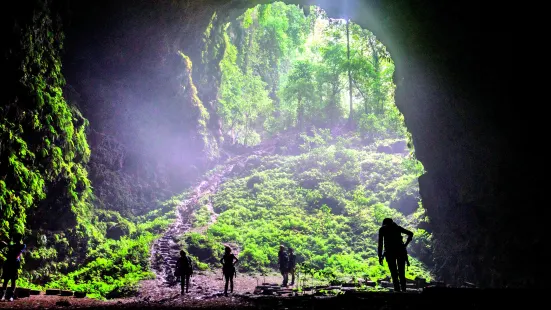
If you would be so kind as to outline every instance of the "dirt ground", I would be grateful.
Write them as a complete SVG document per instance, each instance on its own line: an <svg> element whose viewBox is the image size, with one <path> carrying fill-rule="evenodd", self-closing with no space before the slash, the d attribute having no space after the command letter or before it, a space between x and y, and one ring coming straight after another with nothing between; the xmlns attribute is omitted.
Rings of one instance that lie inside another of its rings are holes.
<svg viewBox="0 0 551 310"><path fill-rule="evenodd" d="M179 306L198 308L213 308L222 307L226 308L245 307L250 307L251 303L239 296L252 294L256 286L265 283L280 283L282 278L275 275L255 277L239 273L234 280L234 293L227 297L223 296L224 284L221 271L218 273L210 272L198 272L192 277L188 295L180 295L180 283L169 285L159 279L142 281L139 294L133 297L103 301L87 298L80 298L40 295L33 296L16 300L12 302L0 302L0 308L21 309L33 308L38 309L75 308L129 307L168 306L166 307Z"/></svg>

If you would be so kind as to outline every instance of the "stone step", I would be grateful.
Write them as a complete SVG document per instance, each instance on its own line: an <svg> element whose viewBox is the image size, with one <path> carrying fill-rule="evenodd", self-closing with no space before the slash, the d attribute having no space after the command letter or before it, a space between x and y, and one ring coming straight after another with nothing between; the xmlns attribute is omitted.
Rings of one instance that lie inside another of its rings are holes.
<svg viewBox="0 0 551 310"><path fill-rule="evenodd" d="M47 289L46 291L46 295L58 295L62 292L58 289Z"/></svg>
<svg viewBox="0 0 551 310"><path fill-rule="evenodd" d="M22 288L17 287L15 291L16 293L17 298L26 298L30 296L30 289Z"/></svg>
<svg viewBox="0 0 551 310"><path fill-rule="evenodd" d="M381 281L380 284L380 286L387 288L391 288L394 287L392 283L387 281Z"/></svg>
<svg viewBox="0 0 551 310"><path fill-rule="evenodd" d="M86 297L86 293L84 292L74 292L74 297L77 298L82 298Z"/></svg>
<svg viewBox="0 0 551 310"><path fill-rule="evenodd" d="M61 296L73 296L74 294L74 292L72 291L66 290L62 290L60 293Z"/></svg>
<svg viewBox="0 0 551 310"><path fill-rule="evenodd" d="M30 290L30 295L40 295L41 293L41 291L37 290Z"/></svg>
<svg viewBox="0 0 551 310"><path fill-rule="evenodd" d="M372 281L366 281L364 284L369 287L374 287L378 284L376 282Z"/></svg>

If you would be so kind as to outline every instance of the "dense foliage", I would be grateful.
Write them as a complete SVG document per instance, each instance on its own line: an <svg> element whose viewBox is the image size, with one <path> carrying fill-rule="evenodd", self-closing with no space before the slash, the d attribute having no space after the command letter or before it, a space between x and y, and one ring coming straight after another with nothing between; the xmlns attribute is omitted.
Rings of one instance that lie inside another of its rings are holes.
<svg viewBox="0 0 551 310"><path fill-rule="evenodd" d="M232 178L222 186L220 191L210 198L215 212L219 213L217 220L206 232L195 231L184 236L182 240L190 252L203 261L215 265L223 244L233 244L239 251L240 265L239 270L243 272L264 272L277 266L277 253L280 243L294 248L298 254L302 272L321 278L337 280L352 276L378 279L388 275L388 269L379 266L376 251L378 229L383 218L392 217L400 224L413 230L420 248L428 246L426 233L415 226L423 218L423 210L418 206L419 200L417 178L420 171L416 161L399 152L387 154L380 152L382 146L391 145L397 141L379 141L378 145L361 146L358 138L333 138L327 130L315 130L311 136L303 135L302 154L294 156L286 155L277 155L266 157L250 156L242 169L237 171ZM414 257L407 277L429 276L426 267ZM207 226L210 214L205 206L199 205L195 218L195 227ZM202 203L207 204L210 199L205 199Z"/></svg>
<svg viewBox="0 0 551 310"><path fill-rule="evenodd" d="M370 32L349 21L329 19L323 11L316 7L305 8L308 15L298 6L276 2L251 8L235 21L227 25L225 54L220 66L222 76L220 89L219 112L222 116L224 133L229 137L229 142L250 145L258 144L262 139L281 131L293 128L303 130L312 125L319 127L333 127L342 125L347 117L350 128L357 128L366 135L405 135L402 118L394 104L394 85L392 81L394 65L385 48Z"/></svg>

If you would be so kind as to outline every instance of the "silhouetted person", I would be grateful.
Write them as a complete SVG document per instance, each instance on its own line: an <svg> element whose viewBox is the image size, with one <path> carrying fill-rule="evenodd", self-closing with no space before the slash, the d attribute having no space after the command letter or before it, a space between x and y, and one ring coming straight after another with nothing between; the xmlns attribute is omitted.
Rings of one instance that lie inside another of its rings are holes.
<svg viewBox="0 0 551 310"><path fill-rule="evenodd" d="M288 270L289 264L289 258L286 252L285 253L285 248L282 244L278 253L278 262L280 271L283 277L283 281L282 286L286 288L288 281L288 274L289 268Z"/></svg>
<svg viewBox="0 0 551 310"><path fill-rule="evenodd" d="M189 292L189 288L190 278L193 273L193 267L192 263L191 258L186 255L185 251L181 250L180 253L180 257L177 262L176 270L175 274L181 277L181 294L184 294L184 288L185 292Z"/></svg>
<svg viewBox="0 0 551 310"><path fill-rule="evenodd" d="M406 248L413 238L413 233L399 226L389 218L385 218L379 231L378 251L379 261L382 266L383 262L383 241L384 243L384 256L386 259L391 275L395 292L406 291L405 264L406 264L407 256ZM404 245L402 238L402 234L406 234L408 237L406 242Z"/></svg>
<svg viewBox="0 0 551 310"><path fill-rule="evenodd" d="M294 250L293 248L289 248L289 254L288 271L291 275L291 281L290 286L294 285L295 281L296 265L296 255L294 254Z"/></svg>
<svg viewBox="0 0 551 310"><path fill-rule="evenodd" d="M230 282L230 292L233 293L233 279L236 272L235 265L238 261L237 257L233 254L231 248L226 246L224 255L220 261L223 265L223 272L225 280L225 288L224 292L225 296L228 296L228 285Z"/></svg>
<svg viewBox="0 0 551 310"><path fill-rule="evenodd" d="M13 301L13 296L15 291L16 285L16 281L18 277L18 272L20 265L22 255L26 248L26 245L22 243L22 236L19 234L14 234L13 243L7 246L8 250L7 252L6 259L3 266L3 272L2 277L4 281L3 286L3 292L2 301L6 300L8 297L7 291L8 281L11 281L11 290L12 296L9 296L9 301Z"/></svg>

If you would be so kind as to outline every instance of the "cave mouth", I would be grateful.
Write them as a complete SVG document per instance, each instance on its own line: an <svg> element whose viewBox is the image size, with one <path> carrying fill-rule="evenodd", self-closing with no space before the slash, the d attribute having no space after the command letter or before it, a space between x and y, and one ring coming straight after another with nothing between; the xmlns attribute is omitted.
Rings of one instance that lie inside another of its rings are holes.
<svg viewBox="0 0 551 310"><path fill-rule="evenodd" d="M218 220L204 236L185 236L191 254L208 260L215 250L206 252L201 249L213 243L238 244L243 256L243 266L257 272L267 260L272 249L257 240L261 234L273 229L285 237L285 230L279 230L282 223L270 223L275 215L269 212L286 208L293 214L299 214L308 220L281 218L284 226L300 235L312 218L322 218L330 222L353 217L357 220L350 226L352 239L368 234L369 252L347 244L344 251L353 253L340 258L358 266L358 271L376 274L379 267L374 258L374 230L386 215L422 234L416 227L424 220L417 179L423 172L423 165L414 159L408 145L408 133L401 114L395 105L394 63L384 45L369 31L347 19L332 19L319 7L272 2L242 10L231 19L214 12L203 34L200 58L190 53L182 55L189 70L188 59L195 59L193 75L185 80L185 89L197 88L197 96L211 116L217 115L216 121L208 120L224 151L247 156L232 167L228 183L215 194L212 202L198 207L203 217L215 212ZM310 249L294 239L269 235L273 238L311 254L311 267L330 272L326 265L339 269L329 261L321 257L314 246ZM424 233L413 250L420 274L427 275L425 262L429 262L428 237ZM266 214L266 219L247 229L242 229L257 219L258 214ZM283 184L292 184L301 193L298 198ZM283 139L270 145L273 151L265 151L263 143ZM350 133L365 149L351 143ZM249 153L256 148L259 154L268 154L265 158ZM340 234L327 232L331 239L341 238ZM290 162L295 161L297 168L289 169ZM314 237L324 232L311 230ZM217 173L227 170L223 163ZM299 137L295 142L289 132ZM287 175L278 174L278 169L285 171ZM347 276L354 274L346 267ZM242 197L236 204L235 196Z"/></svg>
<svg viewBox="0 0 551 310"><path fill-rule="evenodd" d="M330 18L320 6L299 6L278 1L249 8L229 22L214 15L204 35L205 47L202 52L204 67L194 74L199 96L208 109L218 115L225 144L253 146L279 132L291 130L305 131L311 127L328 128L338 131L349 129L358 131L364 140L390 138L406 140L408 135L402 115L395 104L394 62L385 46L377 39L373 33L348 19ZM220 80L208 81L218 74ZM214 58L209 61L204 61L204 56ZM209 107L209 103L215 102L215 106ZM218 83L218 87L208 88Z"/></svg>
<svg viewBox="0 0 551 310"><path fill-rule="evenodd" d="M211 100L181 90L194 89L189 81L201 82L202 70L208 70L209 54L204 57L204 44L214 12L226 20L236 18L253 5L252 1L241 0L225 1L166 1L161 7L156 1L75 1L70 4L81 7L71 26L54 16L65 8L46 1L33 2L34 9L30 10L27 3L15 6L4 19L10 27L4 27L11 46L5 50L8 75L25 79L13 79L4 96L13 102L27 102L32 105L10 105L16 113L4 115L6 123L25 126L26 135L37 134L39 138L26 141L35 150L43 149L45 140L49 150L69 152L66 160L47 152L34 152L55 168L53 172L37 159L25 163L44 178L50 199L36 207L45 213L54 205L71 215L71 219L86 219L86 235L102 245L104 232L112 224L134 215L149 211L152 204L173 194L170 188L178 178L200 168L197 157L206 158L217 153L216 147L205 153L202 145L213 145L212 133L221 128L213 112L210 119L189 123L182 119L197 119L210 107ZM510 100L508 91L503 91L509 68L502 65L510 57L509 34L496 29L495 6L484 15L470 6L454 3L451 10L445 5L418 6L416 1L397 4L393 1L292 1L296 4L318 4L334 17L349 19L373 31L388 48L396 62L396 101L415 143L416 155L428 169L420 179L420 188L435 242L435 258L439 278L465 280L485 286L543 286L542 257L538 252L543 248L542 225L534 226L532 216L540 211L533 199L527 203L537 186L512 180L525 180L528 163L537 162L516 148L521 126L508 126L517 120L516 109L501 109ZM2 182L25 200L16 213L18 232L25 229L25 212L33 214L32 201L5 156L17 156L8 146L22 146L21 140L9 138L3 143L2 166L11 169L14 182ZM66 268L55 262L73 255L72 249L79 247L83 255L88 254L86 238L73 238L70 247L40 263L45 268L36 272L46 275ZM74 126L79 133L73 140L59 139L55 130L37 132L36 121L28 115L38 116L45 123L54 118L73 126L57 125L69 138ZM111 223L91 230L92 212L77 213L92 205L109 210L100 221ZM64 241L63 235L48 231L43 237L52 239L51 250ZM47 88L56 99L41 102L36 90ZM59 60L63 63L63 73L68 82L62 98ZM62 176L57 173L60 163L76 169ZM28 56L37 51L56 61L46 61ZM39 212L28 216L38 218L40 225L58 213L50 212L51 217L42 219ZM27 68L38 77L26 85ZM41 200L44 194L37 186L31 195ZM135 231L129 221L126 229L115 229L114 233ZM61 103L63 110L48 109L53 103ZM179 140L183 133L201 133ZM92 203L90 180L97 199ZM89 132L85 132L86 119L90 120ZM199 168L181 169L182 164ZM2 225L2 233L7 232L8 225ZM162 125L155 122L160 119L167 119ZM24 122L14 116L26 116ZM179 192L185 183L175 186ZM62 44L67 53L61 56ZM530 176L540 170L532 169ZM518 205L526 206L519 212ZM34 112L19 111L27 108Z"/></svg>

